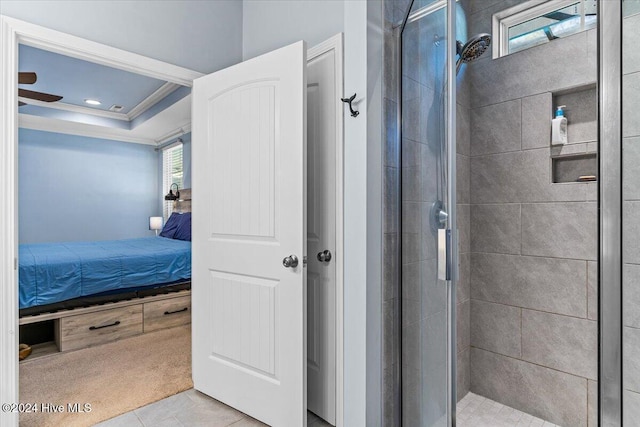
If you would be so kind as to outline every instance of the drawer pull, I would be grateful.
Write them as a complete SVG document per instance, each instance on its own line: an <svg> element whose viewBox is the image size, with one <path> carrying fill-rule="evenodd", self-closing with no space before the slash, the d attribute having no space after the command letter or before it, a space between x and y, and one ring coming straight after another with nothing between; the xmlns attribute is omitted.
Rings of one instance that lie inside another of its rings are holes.
<svg viewBox="0 0 640 427"><path fill-rule="evenodd" d="M109 327L116 326L120 324L122 322L118 321L114 321L116 322L110 324L99 326L92 326L88 329L91 330L96 330Z"/></svg>
<svg viewBox="0 0 640 427"><path fill-rule="evenodd" d="M184 308L178 310L172 311L166 311L165 310L164 315L169 315L184 312L188 310L188 307L184 307Z"/></svg>

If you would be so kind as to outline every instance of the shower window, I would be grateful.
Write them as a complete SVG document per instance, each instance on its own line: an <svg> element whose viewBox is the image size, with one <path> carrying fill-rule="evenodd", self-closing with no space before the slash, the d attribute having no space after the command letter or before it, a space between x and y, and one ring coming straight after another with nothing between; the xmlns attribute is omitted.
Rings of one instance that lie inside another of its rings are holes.
<svg viewBox="0 0 640 427"><path fill-rule="evenodd" d="M560 38L566 37L596 27L597 23L597 0L578 0L548 1L532 0L495 14L493 18L493 28L494 36L498 41L494 46L493 58L496 58L527 49Z"/></svg>

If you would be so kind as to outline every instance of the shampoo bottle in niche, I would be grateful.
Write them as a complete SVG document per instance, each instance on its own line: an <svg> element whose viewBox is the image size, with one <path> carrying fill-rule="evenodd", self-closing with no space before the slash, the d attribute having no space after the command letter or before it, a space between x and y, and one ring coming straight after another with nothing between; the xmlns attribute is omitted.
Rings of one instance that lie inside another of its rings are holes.
<svg viewBox="0 0 640 427"><path fill-rule="evenodd" d="M552 119L552 134L551 141L552 145L563 145L567 143L567 120L564 114L563 108L567 107L563 105L557 107L556 115L554 119Z"/></svg>

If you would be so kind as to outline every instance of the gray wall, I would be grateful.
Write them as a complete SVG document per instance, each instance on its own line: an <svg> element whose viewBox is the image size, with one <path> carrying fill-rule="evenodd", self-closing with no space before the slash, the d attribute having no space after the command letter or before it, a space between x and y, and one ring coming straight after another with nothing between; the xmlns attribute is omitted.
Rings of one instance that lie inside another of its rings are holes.
<svg viewBox="0 0 640 427"><path fill-rule="evenodd" d="M595 408L597 397L597 224L595 183L552 183L550 159L554 156L596 151L596 95L592 85L596 80L596 34L593 30L494 60L488 54L476 63L466 66L469 79L468 94L460 97L470 108L470 179L471 319L470 382L471 391L559 425L568 426L596 425ZM512 0L491 3L471 0L468 33L491 32L491 14L520 2ZM561 149L550 148L550 123L554 107L565 100L568 104L569 144Z"/></svg>
<svg viewBox="0 0 640 427"><path fill-rule="evenodd" d="M0 13L12 17L143 55L205 73L210 73L241 61L242 57L242 2L234 0L206 1L143 1L125 0L116 2L107 0L87 1L62 0L50 1L26 1L4 0L0 4Z"/></svg>
<svg viewBox="0 0 640 427"><path fill-rule="evenodd" d="M303 0L299 1L281 0L244 0L242 10L243 31L242 44L243 60L248 59L295 42L301 40L307 40L307 47L312 47L338 33L344 31L344 0Z"/></svg>
<svg viewBox="0 0 640 427"><path fill-rule="evenodd" d="M640 191L637 186L640 181L640 115L638 107L640 103L640 56L636 47L640 37L640 2L627 4L623 26L623 190L623 263L623 307L624 331L623 336L624 370L623 375L624 393L623 397L625 425L638 425L640 418L640 339L640 243Z"/></svg>

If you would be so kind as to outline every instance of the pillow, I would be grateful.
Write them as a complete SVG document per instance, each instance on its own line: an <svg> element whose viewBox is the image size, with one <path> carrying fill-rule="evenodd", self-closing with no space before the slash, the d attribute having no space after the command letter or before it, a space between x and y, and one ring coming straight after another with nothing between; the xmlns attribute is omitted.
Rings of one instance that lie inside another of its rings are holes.
<svg viewBox="0 0 640 427"><path fill-rule="evenodd" d="M175 239L187 241L191 241L191 212L187 212L180 215L180 221L174 235L173 234L173 239Z"/></svg>
<svg viewBox="0 0 640 427"><path fill-rule="evenodd" d="M173 238L180 223L182 214L176 213L172 213L172 214L165 224L159 236L172 239Z"/></svg>

